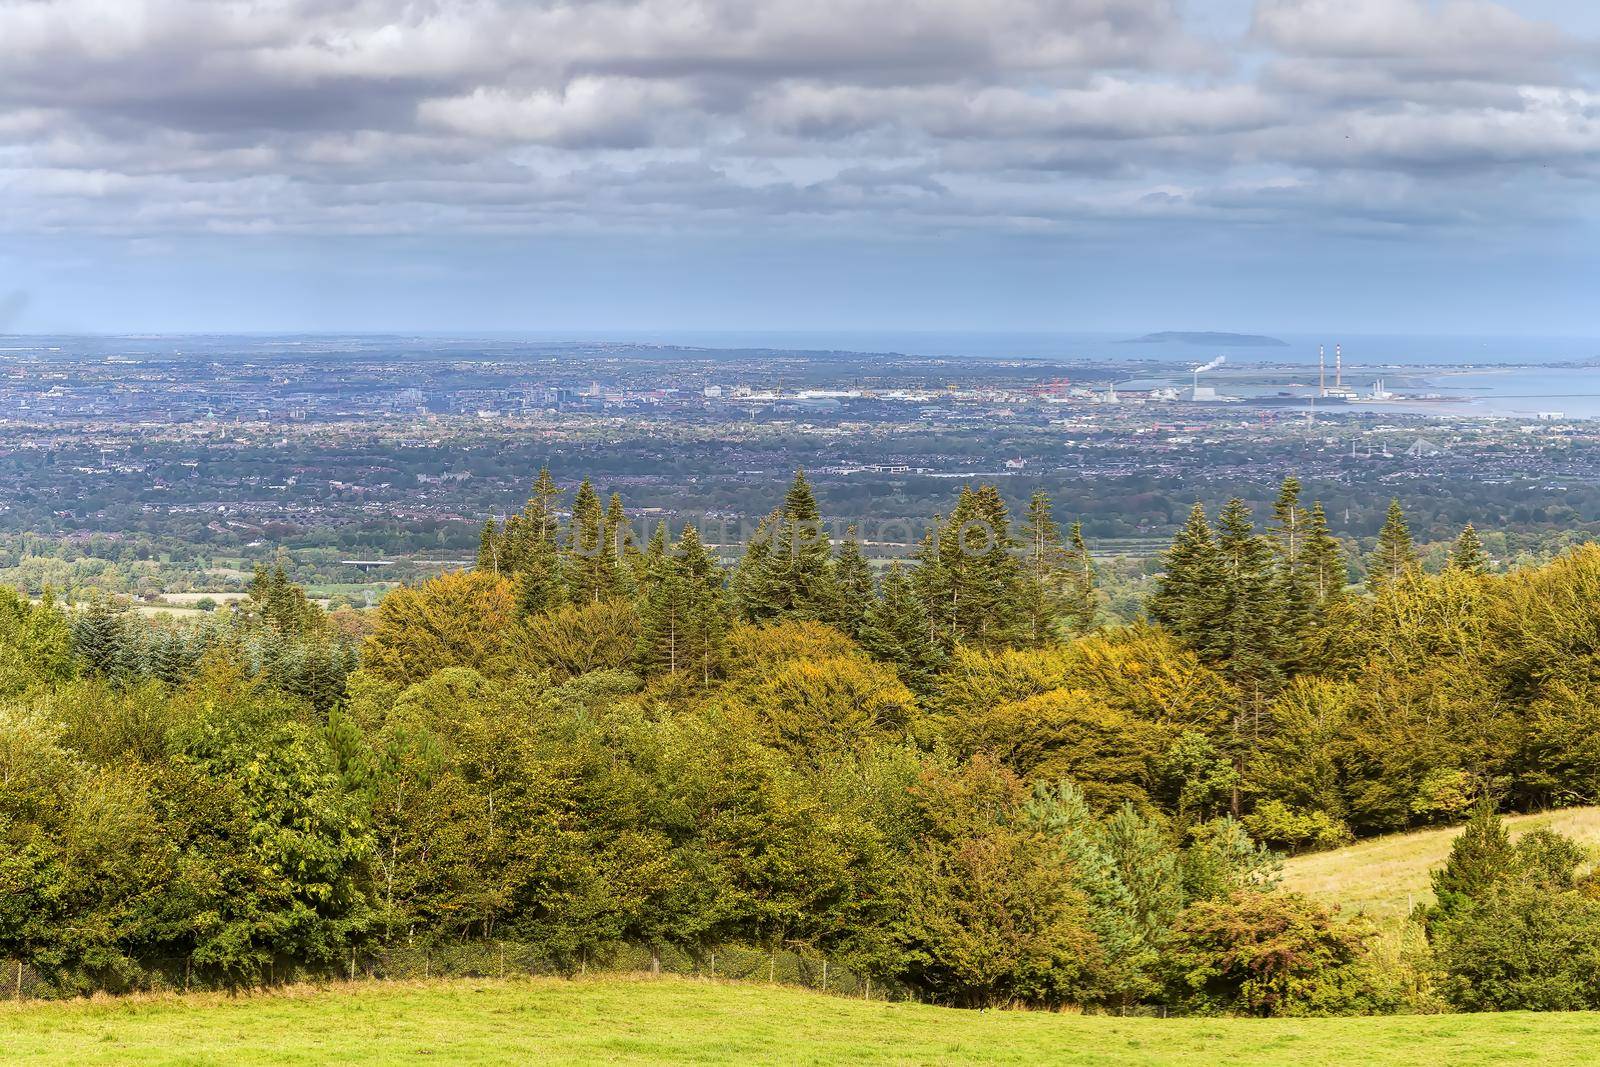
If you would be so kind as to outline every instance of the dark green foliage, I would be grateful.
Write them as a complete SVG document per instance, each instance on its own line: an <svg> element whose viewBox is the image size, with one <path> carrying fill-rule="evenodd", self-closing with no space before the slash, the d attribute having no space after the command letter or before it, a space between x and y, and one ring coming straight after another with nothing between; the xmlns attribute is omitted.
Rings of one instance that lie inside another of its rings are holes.
<svg viewBox="0 0 1600 1067"><path fill-rule="evenodd" d="M1531 878L1507 882L1435 926L1435 951L1445 976L1441 984L1445 996L1459 1011L1586 1011L1600 1007L1600 901L1591 894L1553 887Z"/></svg>
<svg viewBox="0 0 1600 1067"><path fill-rule="evenodd" d="M1161 561L1164 567L1147 607L1150 617L1193 647L1197 647L1215 630L1221 615L1221 592L1224 580L1223 565L1213 532L1202 505L1196 503L1185 525Z"/></svg>
<svg viewBox="0 0 1600 1067"><path fill-rule="evenodd" d="M726 623L726 607L721 568L706 551L694 526L687 526L669 554L654 538L646 555L645 598L641 611L636 660L640 670L647 674L683 674L707 683L720 667Z"/></svg>
<svg viewBox="0 0 1600 1067"><path fill-rule="evenodd" d="M1311 510L1303 560L1303 571L1307 575L1318 606L1325 609L1343 599L1348 579L1348 566L1342 547L1330 532L1322 505L1317 501Z"/></svg>
<svg viewBox="0 0 1600 1067"><path fill-rule="evenodd" d="M780 507L760 525L741 565L737 582L739 607L745 620L757 622L785 619L828 619L836 603L829 563L829 541L813 491L803 472L798 469Z"/></svg>
<svg viewBox="0 0 1600 1067"><path fill-rule="evenodd" d="M620 591L615 543L615 531L611 528L616 516L608 519L601 506L600 498L586 478L575 493L572 517L563 569L570 601L579 605L593 604L612 597Z"/></svg>
<svg viewBox="0 0 1600 1067"><path fill-rule="evenodd" d="M932 637L931 626L923 603L917 595L911 578L899 563L894 563L882 579L877 597L870 601L861 623L859 637L862 647L875 657L894 666L905 683L915 692L928 693L945 658L943 651Z"/></svg>
<svg viewBox="0 0 1600 1067"><path fill-rule="evenodd" d="M874 599L874 586L870 567L863 552L854 527L851 527L847 536L838 546L833 561L832 585L835 598L835 606L829 621L836 627L853 638L859 638Z"/></svg>
<svg viewBox="0 0 1600 1067"><path fill-rule="evenodd" d="M986 485L976 488L964 487L950 516L917 549L914 582L931 621L935 638L947 650L959 644L982 648L1006 647L1025 642L1029 636L1023 593L1025 580L1023 564L1017 559L1006 508L996 488Z"/></svg>

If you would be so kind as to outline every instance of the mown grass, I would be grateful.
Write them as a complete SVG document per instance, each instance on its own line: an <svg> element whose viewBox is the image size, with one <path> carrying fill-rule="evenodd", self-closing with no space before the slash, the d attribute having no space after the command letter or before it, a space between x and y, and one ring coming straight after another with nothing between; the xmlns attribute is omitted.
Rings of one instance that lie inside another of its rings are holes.
<svg viewBox="0 0 1600 1067"><path fill-rule="evenodd" d="M1460 826L1373 838L1344 848L1292 858L1285 865L1284 886L1328 902L1340 904L1347 912L1359 911L1380 920L1401 919L1417 904L1432 904L1430 872L1446 863L1452 841L1460 832ZM1600 845L1600 807L1584 807L1543 814L1510 817L1505 820L1514 837L1533 829L1548 828L1566 834L1592 849Z"/></svg>
<svg viewBox="0 0 1600 1067"><path fill-rule="evenodd" d="M575 1063L662 1064L937 1064L1202 1065L1238 1063L1303 1067L1436 1063L1457 1065L1590 1063L1600 1042L1600 1014L1438 1016L1313 1020L1131 1019L1020 1012L969 1012L911 1004L870 1002L781 987L675 978L594 977L573 981L554 979L360 984L245 996L146 997L0 1006L0 1064L548 1064Z"/></svg>

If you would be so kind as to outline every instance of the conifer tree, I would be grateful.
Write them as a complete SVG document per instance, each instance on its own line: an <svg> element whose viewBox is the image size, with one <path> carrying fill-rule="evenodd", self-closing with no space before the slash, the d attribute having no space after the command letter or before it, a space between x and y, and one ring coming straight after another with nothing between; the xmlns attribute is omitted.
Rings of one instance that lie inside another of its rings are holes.
<svg viewBox="0 0 1600 1067"><path fill-rule="evenodd" d="M1450 916L1466 907L1475 899L1487 894L1495 885L1507 879L1515 869L1516 857L1507 829L1492 799L1485 795L1476 804L1471 817L1461 833L1454 839L1446 865L1432 873L1436 904L1429 914L1430 923Z"/></svg>
<svg viewBox="0 0 1600 1067"><path fill-rule="evenodd" d="M1308 533L1305 544L1304 568L1309 577L1316 604L1324 609L1343 598L1348 578L1348 568L1343 549L1330 531L1323 505L1319 502L1314 503L1310 513Z"/></svg>
<svg viewBox="0 0 1600 1067"><path fill-rule="evenodd" d="M503 547L500 534L495 520L491 518L485 521L480 536L480 543L475 566L477 570L495 575L499 574L501 569L500 560Z"/></svg>
<svg viewBox="0 0 1600 1067"><path fill-rule="evenodd" d="M1024 573L1022 564L1013 554L1015 543L1011 536L1006 508L995 486L984 485L975 490L964 487L950 516L918 546L915 580L939 641L944 648L965 644L983 648L1010 647L1027 641L1026 622L1023 613Z"/></svg>
<svg viewBox="0 0 1600 1067"><path fill-rule="evenodd" d="M760 520L734 570L732 581L732 600L740 618L750 622L762 621L773 617L767 600L772 566L772 531L774 516L770 515Z"/></svg>
<svg viewBox="0 0 1600 1067"><path fill-rule="evenodd" d="M910 576L899 561L892 564L882 579L877 597L873 598L864 617L859 637L861 646L879 660L894 665L904 683L915 692L925 694L931 691L944 658L942 651L931 635L930 622Z"/></svg>
<svg viewBox="0 0 1600 1067"><path fill-rule="evenodd" d="M1376 549L1369 564L1368 589L1376 593L1420 570L1420 560L1399 500L1391 500L1384 525L1379 536Z"/></svg>
<svg viewBox="0 0 1600 1067"><path fill-rule="evenodd" d="M1216 542L1202 503L1196 503L1169 550L1163 556L1164 571L1158 577L1155 590L1147 605L1147 614L1194 648L1218 623L1221 589L1224 579Z"/></svg>
<svg viewBox="0 0 1600 1067"><path fill-rule="evenodd" d="M568 535L567 555L563 568L571 601L579 605L596 603L614 596L618 590L616 560L606 540L607 524L598 494L586 478L580 485L574 498L573 513Z"/></svg>
<svg viewBox="0 0 1600 1067"><path fill-rule="evenodd" d="M856 528L852 526L835 551L831 583L834 593L834 606L830 622L853 638L858 637L874 594L871 570L858 538Z"/></svg>
<svg viewBox="0 0 1600 1067"><path fill-rule="evenodd" d="M705 683L721 668L725 633L725 622L720 565L707 553L695 527L689 524L669 553L664 547L664 525L661 529L662 541L652 538L651 549L645 553L648 576L636 652L637 663L645 674L687 674Z"/></svg>
<svg viewBox="0 0 1600 1067"><path fill-rule="evenodd" d="M1050 497L1041 489L1031 495L1026 518L1020 532L1024 573L1022 608L1028 643L1036 647L1043 647L1058 640L1061 620L1066 611L1067 587L1071 576L1068 570L1068 554L1061 542L1059 528L1053 517Z"/></svg>
<svg viewBox="0 0 1600 1067"><path fill-rule="evenodd" d="M1215 548L1222 574L1214 626L1200 636L1196 648L1232 681L1257 713L1281 680L1285 660L1291 657L1291 636L1285 632L1283 592L1276 573L1274 551L1268 540L1255 532L1250 511L1243 501L1235 497L1224 506L1219 521Z"/></svg>
<svg viewBox="0 0 1600 1067"><path fill-rule="evenodd" d="M127 613L103 599L96 599L72 620L70 628L74 657L82 673L117 681L127 680L139 674L140 658L134 650Z"/></svg>
<svg viewBox="0 0 1600 1067"><path fill-rule="evenodd" d="M625 593L630 592L636 575L638 550L620 494L612 492L604 516L604 543L614 562L613 566L619 591Z"/></svg>
<svg viewBox="0 0 1600 1067"><path fill-rule="evenodd" d="M1452 570L1480 576L1489 573L1491 562L1482 542L1473 525L1469 523L1462 530L1451 551L1448 566Z"/></svg>
<svg viewBox="0 0 1600 1067"><path fill-rule="evenodd" d="M1098 624L1098 603L1094 563L1083 536L1081 522L1075 521L1070 528L1067 555L1068 574L1064 608L1064 614L1073 633L1080 636L1094 631Z"/></svg>
<svg viewBox="0 0 1600 1067"><path fill-rule="evenodd" d="M519 610L524 615L538 614L556 606L561 600L562 583L558 541L560 524L556 509L561 493L547 468L542 468L534 485L528 501L515 526L507 531L507 553L511 562L511 573L517 577Z"/></svg>
<svg viewBox="0 0 1600 1067"><path fill-rule="evenodd" d="M1300 504L1301 485L1296 477L1288 476L1282 483L1273 511L1272 541L1277 553L1276 572L1282 608L1282 624L1290 669L1299 669L1308 650L1307 643L1316 624L1319 606L1315 578L1309 566L1313 556L1309 542L1312 534L1312 519Z"/></svg>
<svg viewBox="0 0 1600 1067"><path fill-rule="evenodd" d="M830 616L834 600L829 564L830 548L813 491L802 470L798 469L781 506L761 524L746 557L739 583L740 607L747 618L755 622L791 618L825 620ZM754 541L764 537L765 545L757 550Z"/></svg>

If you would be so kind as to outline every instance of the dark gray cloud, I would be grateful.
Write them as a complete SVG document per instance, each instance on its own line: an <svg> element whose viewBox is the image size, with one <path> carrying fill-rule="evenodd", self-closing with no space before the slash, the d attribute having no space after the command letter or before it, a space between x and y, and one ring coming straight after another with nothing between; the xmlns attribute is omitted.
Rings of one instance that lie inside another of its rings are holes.
<svg viewBox="0 0 1600 1067"><path fill-rule="evenodd" d="M1488 0L1260 0L1232 38L1206 29L1176 0L51 0L0 0L0 229L49 233L394 233L812 223L892 229L1077 227L1107 220L1160 218L1364 227L1444 226L1583 213L1600 174L1600 109L1594 40Z"/></svg>

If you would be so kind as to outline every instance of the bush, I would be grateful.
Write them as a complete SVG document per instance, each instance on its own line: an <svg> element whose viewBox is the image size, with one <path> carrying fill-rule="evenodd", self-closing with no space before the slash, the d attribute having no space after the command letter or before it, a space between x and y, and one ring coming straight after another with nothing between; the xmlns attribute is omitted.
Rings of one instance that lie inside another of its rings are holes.
<svg viewBox="0 0 1600 1067"><path fill-rule="evenodd" d="M1178 918L1168 959L1169 987L1176 1004L1196 1012L1233 1012L1261 1016L1347 1013L1361 1008L1366 991L1358 964L1363 959L1371 931L1338 920L1335 914L1299 894L1264 894L1241 892L1223 900L1202 902L1191 906Z"/></svg>
<svg viewBox="0 0 1600 1067"><path fill-rule="evenodd" d="M1441 991L1453 1006L1464 1011L1544 1010L1587 1010L1600 1007L1600 901L1576 890L1555 891L1533 879L1501 887L1479 898L1437 926L1434 949L1442 972Z"/></svg>

